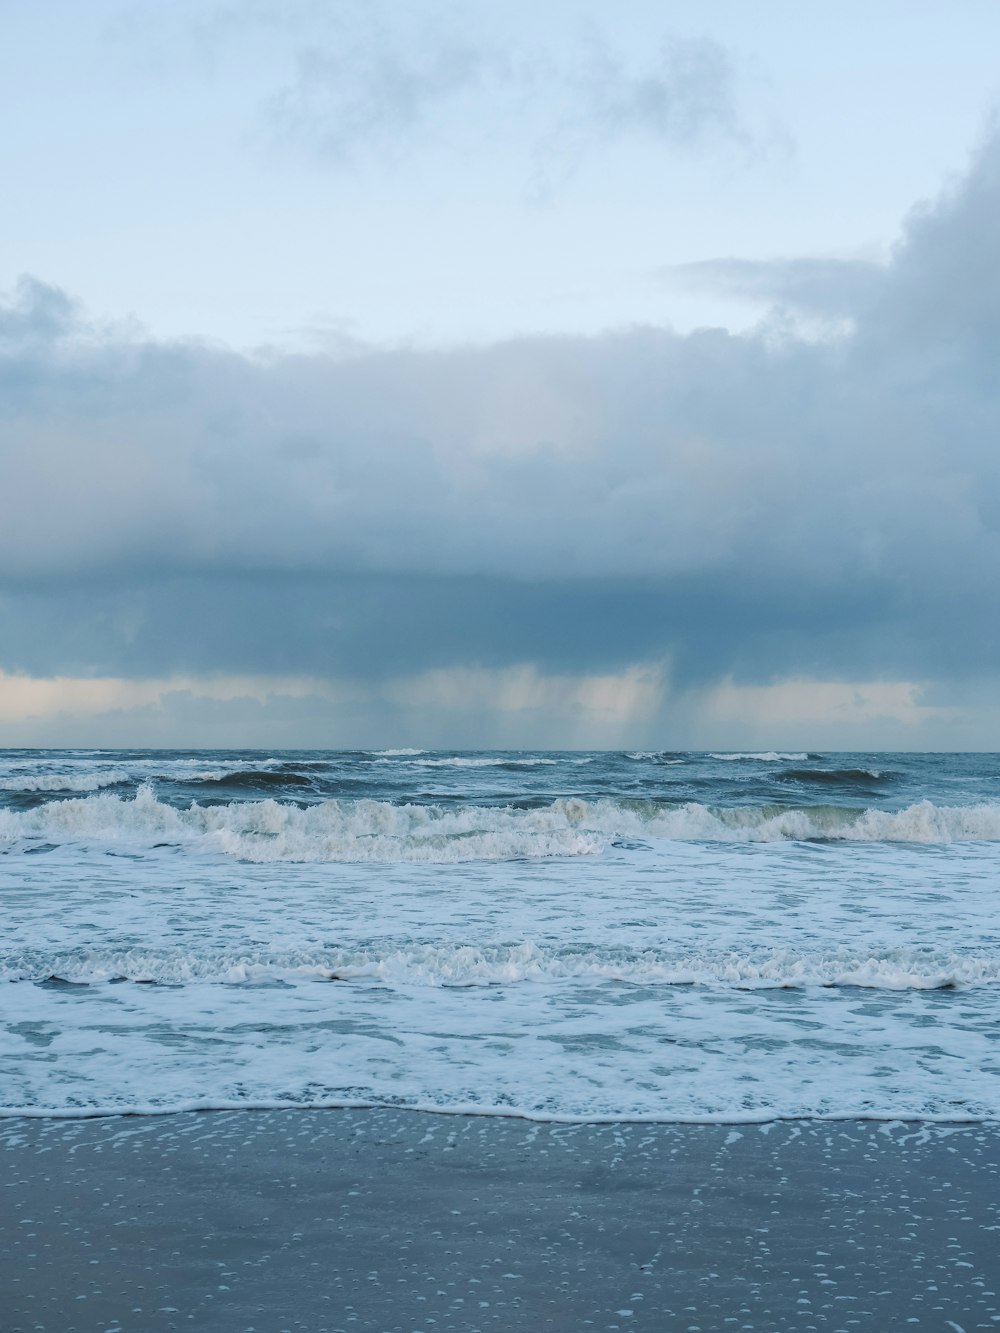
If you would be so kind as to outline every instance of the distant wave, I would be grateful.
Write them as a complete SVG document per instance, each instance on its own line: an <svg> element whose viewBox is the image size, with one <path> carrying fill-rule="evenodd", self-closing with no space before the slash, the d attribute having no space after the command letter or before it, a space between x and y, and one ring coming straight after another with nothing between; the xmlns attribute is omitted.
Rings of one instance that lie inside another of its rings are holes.
<svg viewBox="0 0 1000 1333"><path fill-rule="evenodd" d="M263 790L273 788L311 785L311 778L295 771L293 767L228 770L224 769L210 769L150 772L147 766L138 772L121 769L65 774L7 775L0 778L0 791L29 793L94 792L132 782L151 782L178 783L188 786L236 786ZM329 766L305 763L299 766L305 769L321 771Z"/></svg>
<svg viewBox="0 0 1000 1333"><path fill-rule="evenodd" d="M460 756L447 758L418 759L414 766L425 768L489 768L493 767L508 768L520 768L557 765L559 761L553 758L525 756L473 757Z"/></svg>
<svg viewBox="0 0 1000 1333"><path fill-rule="evenodd" d="M415 759L410 767L423 768L442 768L475 769L498 768L513 769L556 766L563 762L576 766L582 766L593 762L592 756L575 756L562 759L541 756L504 754L491 756L460 756L420 758L426 750L395 750L371 752L377 763L392 757L405 757Z"/></svg>
<svg viewBox="0 0 1000 1333"><path fill-rule="evenodd" d="M777 775L777 780L833 785L851 785L870 786L876 783L883 783L892 779L895 775L887 770L860 768L848 768L846 769L788 769Z"/></svg>
<svg viewBox="0 0 1000 1333"><path fill-rule="evenodd" d="M829 950L753 949L671 955L662 949L635 950L588 945L549 950L528 942L505 945L422 944L393 948L207 950L85 949L64 952L11 954L0 960L0 981L79 985L125 982L174 985L197 983L240 984L270 981L353 980L436 987L473 987L583 979L614 981L647 986L703 986L732 989L839 987L897 990L923 990L1000 984L1000 955L911 948L872 950L841 948Z"/></svg>
<svg viewBox="0 0 1000 1333"><path fill-rule="evenodd" d="M786 807L776 805L713 807L694 802L674 807L651 801L561 799L534 808L396 804L378 800L323 801L304 808L272 799L180 808L159 801L151 787L143 784L132 800L105 793L50 802L27 811L0 810L0 844L39 838L50 844L86 841L147 846L163 841L186 844L197 850L256 862L405 861L450 862L599 854L620 838L753 842L797 840L842 840L939 843L1000 839L1000 804L940 807L926 800L897 811L832 806Z"/></svg>
<svg viewBox="0 0 1000 1333"><path fill-rule="evenodd" d="M770 752L736 753L710 753L709 758L724 761L746 761L769 762L794 761L805 761L815 756L804 752L788 753L770 751Z"/></svg>
<svg viewBox="0 0 1000 1333"><path fill-rule="evenodd" d="M187 784L198 782L206 786L241 786L264 789L287 786L312 786L312 781L309 777L291 770L243 770L231 772L192 775L183 779Z"/></svg>
<svg viewBox="0 0 1000 1333"><path fill-rule="evenodd" d="M93 773L31 775L17 776L6 776L0 779L0 790L15 792L85 792L96 791L131 781L130 774L124 770L117 769Z"/></svg>

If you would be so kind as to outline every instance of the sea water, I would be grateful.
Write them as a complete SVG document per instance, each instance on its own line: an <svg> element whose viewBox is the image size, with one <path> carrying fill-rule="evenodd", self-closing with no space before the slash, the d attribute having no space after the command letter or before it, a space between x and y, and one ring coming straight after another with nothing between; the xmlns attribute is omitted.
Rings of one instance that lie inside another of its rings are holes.
<svg viewBox="0 0 1000 1333"><path fill-rule="evenodd" d="M1000 1119L1000 757L993 755L428 752L402 748L380 752L0 751L0 1105L5 1113L70 1115L243 1106L391 1105L560 1119L761 1120L782 1116Z"/></svg>

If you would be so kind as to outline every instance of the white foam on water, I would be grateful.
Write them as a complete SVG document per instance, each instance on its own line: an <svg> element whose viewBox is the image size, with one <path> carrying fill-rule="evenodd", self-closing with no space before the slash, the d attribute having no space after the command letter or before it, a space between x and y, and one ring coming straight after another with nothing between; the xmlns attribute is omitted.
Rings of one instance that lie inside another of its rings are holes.
<svg viewBox="0 0 1000 1333"><path fill-rule="evenodd" d="M0 775L0 792L52 794L97 792L107 788L131 782L176 781L221 781L256 773L271 774L282 761L275 759L257 760L225 767L206 767L204 759L182 758L128 759L127 767L121 764L106 768L94 768L92 759L85 765L75 764L64 756L58 769L50 770L46 764L40 772L24 772L19 768Z"/></svg>
<svg viewBox="0 0 1000 1333"><path fill-rule="evenodd" d="M804 752L787 753L771 751L767 752L735 753L713 753L708 756L714 760L731 761L745 761L768 762L793 761L804 761L808 759L808 754Z"/></svg>
<svg viewBox="0 0 1000 1333"><path fill-rule="evenodd" d="M676 954L662 948L620 949L597 946L555 949L527 941L509 945L425 944L396 947L261 949L212 949L98 948L50 952L14 951L0 958L0 982L43 981L54 977L71 984L90 985L119 981L181 985L193 982L232 985L281 980L373 980L399 986L488 987L584 980L644 986L692 986L752 990L842 987L900 991L998 985L1000 981L1000 952L909 948L869 949L773 949L751 948Z"/></svg>
<svg viewBox="0 0 1000 1333"><path fill-rule="evenodd" d="M424 768L493 768L497 767L512 768L527 768L543 766L554 766L559 762L553 758L543 757L510 756L506 757L463 757L420 759L414 766Z"/></svg>
<svg viewBox="0 0 1000 1333"><path fill-rule="evenodd" d="M603 1006L594 987L567 982L515 988L383 987L308 982L254 990L231 986L6 987L5 1044L18 1041L26 1056L5 1070L3 1109L9 1114L28 1108L63 1114L232 1105L391 1104L426 1109L528 1115L540 1119L764 1120L780 1116L844 1116L987 1119L1000 1117L995 1001L986 990L961 992L962 1021L927 1027L910 991L859 1003L853 991L795 991L715 992L709 1005L695 987L660 992L618 986ZM45 1041L37 1050L24 1040L25 1031Z"/></svg>
<svg viewBox="0 0 1000 1333"><path fill-rule="evenodd" d="M897 758L890 763L901 809L784 802L750 805L543 797L571 768L429 772L414 779L456 789L427 805L370 800L172 805L157 789L60 791L46 804L0 814L0 879L4 927L0 950L0 1101L9 1114L156 1113L198 1107L383 1105L550 1120L760 1121L785 1116L1000 1120L1000 808L982 762ZM106 769L139 776L265 771L273 761L231 754L140 757L109 754ZM97 774L105 761L39 755L35 763L10 755L4 777ZM656 767L628 766L628 786L662 793ZM347 755L324 773L385 775L368 761ZM587 773L602 790L614 791L620 756ZM711 791L712 762L688 755L701 791ZM524 805L497 805L471 791L519 791ZM857 756L853 770L882 767L878 756Z"/></svg>
<svg viewBox="0 0 1000 1333"><path fill-rule="evenodd" d="M130 773L122 769L113 769L100 772L29 774L0 777L0 790L15 792L86 792L98 790L130 781Z"/></svg>
<svg viewBox="0 0 1000 1333"><path fill-rule="evenodd" d="M1000 804L942 807L925 800L900 810L757 806L712 808L693 801L674 808L653 803L561 798L537 808L395 804L379 800L325 801L303 807L272 799L180 808L159 801L150 785L143 784L131 800L107 793L52 802L27 811L0 810L0 844L35 838L55 843L93 841L144 846L171 839L199 850L251 861L441 862L490 861L599 854L620 838L746 842L818 840L942 843L1000 839Z"/></svg>

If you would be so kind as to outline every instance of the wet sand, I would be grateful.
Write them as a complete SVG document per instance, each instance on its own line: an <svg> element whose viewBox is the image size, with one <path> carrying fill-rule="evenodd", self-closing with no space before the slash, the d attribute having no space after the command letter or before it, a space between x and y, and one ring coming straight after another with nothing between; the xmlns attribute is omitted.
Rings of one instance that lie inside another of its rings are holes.
<svg viewBox="0 0 1000 1333"><path fill-rule="evenodd" d="M786 1122L756 1126L607 1125L565 1126L386 1110L216 1112L75 1121L0 1121L0 1327L8 1333L119 1333L193 1328L202 1333L324 1333L520 1333L625 1330L942 1330L1000 1329L1000 1126L942 1127L864 1122Z"/></svg>

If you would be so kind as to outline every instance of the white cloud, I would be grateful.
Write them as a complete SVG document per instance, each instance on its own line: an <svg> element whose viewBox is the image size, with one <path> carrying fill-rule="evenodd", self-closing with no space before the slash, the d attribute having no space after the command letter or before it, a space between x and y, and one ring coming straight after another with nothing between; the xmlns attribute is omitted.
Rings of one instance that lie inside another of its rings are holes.
<svg viewBox="0 0 1000 1333"><path fill-rule="evenodd" d="M930 722L949 722L958 719L959 709L923 703L924 687L918 683L906 681L876 681L864 682L793 679L762 685L737 685L731 678L704 694L700 710L707 722L743 727L750 724L764 734L804 727L821 728L826 735L833 728L859 728L891 722L918 729Z"/></svg>
<svg viewBox="0 0 1000 1333"><path fill-rule="evenodd" d="M206 701L229 702L237 700L264 703L276 696L295 699L310 698L346 701L352 697L351 687L311 678L244 676L173 676L161 679L133 679L121 677L40 677L0 672L0 725L48 723L55 719L80 720L113 712L164 706L170 696L182 694Z"/></svg>

